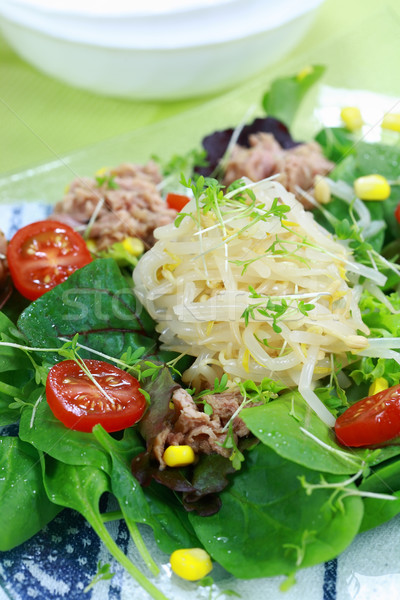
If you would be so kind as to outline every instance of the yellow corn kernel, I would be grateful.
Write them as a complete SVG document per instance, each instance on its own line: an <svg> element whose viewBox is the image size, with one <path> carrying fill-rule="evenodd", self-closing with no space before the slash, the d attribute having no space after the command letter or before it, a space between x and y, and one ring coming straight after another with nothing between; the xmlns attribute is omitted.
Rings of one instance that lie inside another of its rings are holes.
<svg viewBox="0 0 400 600"><path fill-rule="evenodd" d="M314 69L311 65L308 65L301 69L297 74L296 78L299 82L303 80L304 78L313 73Z"/></svg>
<svg viewBox="0 0 400 600"><path fill-rule="evenodd" d="M89 239L85 241L88 249L91 253L96 253L97 249L97 245L95 241L93 239Z"/></svg>
<svg viewBox="0 0 400 600"><path fill-rule="evenodd" d="M203 578L210 573L213 567L211 559L207 552L200 548L193 548L189 549L180 549L173 552L170 558L170 563L172 571L177 575L182 578L189 581L196 581Z"/></svg>
<svg viewBox="0 0 400 600"><path fill-rule="evenodd" d="M360 110L356 107L350 106L342 108L340 115L343 122L346 128L350 131L355 131L361 128L363 124L363 121Z"/></svg>
<svg viewBox="0 0 400 600"><path fill-rule="evenodd" d="M133 237L128 237L123 240L122 245L125 250L134 256L139 256L143 254L145 249L144 246L143 242L139 238Z"/></svg>
<svg viewBox="0 0 400 600"><path fill-rule="evenodd" d="M398 132L400 132L400 113L387 113L383 118L382 122L381 124L382 128Z"/></svg>
<svg viewBox="0 0 400 600"><path fill-rule="evenodd" d="M363 200L385 200L390 196L391 190L390 186L386 178L377 174L372 174L370 175L361 177L355 180L354 185L354 190L357 197Z"/></svg>
<svg viewBox="0 0 400 600"><path fill-rule="evenodd" d="M314 196L318 203L323 204L328 204L331 199L331 190L328 181L323 176L317 175L314 179Z"/></svg>
<svg viewBox="0 0 400 600"><path fill-rule="evenodd" d="M95 172L95 177L101 177L105 175L106 175L109 170L109 168L104 166L100 168Z"/></svg>
<svg viewBox="0 0 400 600"><path fill-rule="evenodd" d="M176 446L172 445L167 447L163 455L163 459L167 466L172 467L183 467L192 464L195 460L195 454L191 446L187 445L180 445Z"/></svg>
<svg viewBox="0 0 400 600"><path fill-rule="evenodd" d="M383 377L379 377L370 385L368 395L371 396L376 394L388 388L389 384L387 380Z"/></svg>

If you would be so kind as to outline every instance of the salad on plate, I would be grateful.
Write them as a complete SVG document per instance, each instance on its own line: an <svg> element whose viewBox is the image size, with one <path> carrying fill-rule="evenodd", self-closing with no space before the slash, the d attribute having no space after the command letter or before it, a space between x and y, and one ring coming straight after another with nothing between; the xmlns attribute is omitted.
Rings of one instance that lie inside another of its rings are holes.
<svg viewBox="0 0 400 600"><path fill-rule="evenodd" d="M298 571L336 558L360 533L378 526L400 513L400 294L400 208L400 114L382 115L382 140L372 143L362 140L363 118L357 107L342 107L342 126L321 128L315 139L306 143L293 140L290 131L294 115L307 90L320 79L324 68L315 66L273 83L261 102L266 115L232 129L210 133L199 148L162 164L155 156L145 165L124 164L74 181L48 218L22 227L2 249L3 288L0 324L0 493L3 518L0 550L6 554L43 530L65 507L81 514L111 554L151 599L173 598L160 584L160 568L197 589L209 589L209 598L238 594L215 587L212 574L220 569L241 580L283 576L282 591L295 584ZM107 523L123 522L141 558L136 563L113 537ZM113 578L110 560L98 563L96 576L82 575L82 594ZM152 530L157 557L164 556L161 566L143 540L143 531Z"/></svg>

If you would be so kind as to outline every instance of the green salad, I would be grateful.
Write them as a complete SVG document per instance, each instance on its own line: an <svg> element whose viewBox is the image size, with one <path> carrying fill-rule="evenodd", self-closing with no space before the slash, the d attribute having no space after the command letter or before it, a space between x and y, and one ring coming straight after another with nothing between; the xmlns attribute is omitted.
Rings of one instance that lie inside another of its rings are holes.
<svg viewBox="0 0 400 600"><path fill-rule="evenodd" d="M348 547L358 533L378 526L400 513L400 268L398 264L400 253L400 145L361 141L362 119L355 106L342 110L343 127L322 128L317 135L322 171L308 187L281 181L279 172L260 181L230 177L245 151L237 150L236 163L230 162L234 142L242 140L245 127L210 135L204 153L197 149L185 157L173 157L163 171L179 211L173 222L158 229L154 246L137 259L122 242L85 260L76 270L29 303L16 291L0 313L0 426L18 424L18 436L0 436L0 502L3 518L0 533L0 551L6 552L34 536L65 507L78 511L89 522L111 554L153 599L167 599L153 581L161 569L144 544L138 525L152 528L154 539L178 576L212 587L212 566L216 562L236 578L247 579L285 575L284 589L294 584L298 570L335 558ZM316 66L273 83L261 102L269 122L260 140L302 153L289 131L299 105L308 89L320 79L324 68ZM105 523L122 518L144 561L136 566L115 543ZM75 386L69 401L76 404L66 417L59 398L65 386ZM130 399L116 409L113 389L125 386ZM102 512L100 499L106 493L115 498L118 510ZM101 565L89 588L112 575L109 564ZM397 115L385 116L385 126L398 131ZM98 410L99 394L104 418L85 419ZM115 181L103 176L98 186L115 187ZM247 133L252 136L261 124L254 122Z"/></svg>

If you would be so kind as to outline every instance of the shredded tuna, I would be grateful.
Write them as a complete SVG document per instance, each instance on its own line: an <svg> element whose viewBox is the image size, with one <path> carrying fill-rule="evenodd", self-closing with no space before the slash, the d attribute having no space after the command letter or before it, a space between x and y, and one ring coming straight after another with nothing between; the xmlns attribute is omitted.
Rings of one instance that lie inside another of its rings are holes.
<svg viewBox="0 0 400 600"><path fill-rule="evenodd" d="M93 178L80 178L73 181L62 201L55 205L54 211L50 218L62 221L83 232L99 202L104 202L90 231L90 237L96 244L98 250L103 250L115 242L121 241L129 236L141 238L147 247L151 247L154 242L153 231L158 227L172 222L176 215L176 211L167 207L157 187L162 178L159 168L152 160L145 165L123 164L107 172L107 178L112 177L112 187L107 180L101 185ZM115 183L116 189L112 189Z"/></svg>
<svg viewBox="0 0 400 600"><path fill-rule="evenodd" d="M278 181L283 184L287 190L296 194L297 185L312 194L315 175L325 175L333 169L334 164L325 158L318 143L314 142L301 144L286 150L281 147L272 134L266 133L258 133L249 136L250 148L235 145L230 156L225 170L224 183L228 185L237 179L246 176L252 180L257 181L279 173ZM309 208L312 206L300 195L296 198Z"/></svg>
<svg viewBox="0 0 400 600"><path fill-rule="evenodd" d="M216 453L229 457L232 450L221 446L225 440L227 433L222 429L237 410L242 397L239 393L226 392L221 394L209 395L203 398L213 407L213 413L209 415L202 411L192 398L183 388L179 388L171 395L175 410L175 414L171 423L166 423L164 430L158 434L153 443L153 452L160 464L161 469L166 468L162 457L166 446L173 445L188 445L192 447L195 453L203 453L207 454ZM235 442L241 437L248 435L249 431L241 419L237 416L233 422L233 431Z"/></svg>
<svg viewBox="0 0 400 600"><path fill-rule="evenodd" d="M212 421L218 421L223 428L229 421L238 409L243 398L239 390L232 392L230 391L219 394L209 395L204 395L203 400L212 407L213 411L212 416ZM233 421L233 428L238 437L243 437L249 434L248 428L240 417L236 417Z"/></svg>

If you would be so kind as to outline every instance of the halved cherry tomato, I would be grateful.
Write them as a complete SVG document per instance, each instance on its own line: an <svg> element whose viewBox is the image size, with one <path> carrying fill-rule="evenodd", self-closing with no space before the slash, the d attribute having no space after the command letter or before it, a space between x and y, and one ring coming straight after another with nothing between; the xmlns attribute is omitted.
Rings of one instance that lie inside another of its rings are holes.
<svg viewBox="0 0 400 600"><path fill-rule="evenodd" d="M142 416L146 407L146 401L144 396L139 390L139 383L133 376L110 364L99 360L85 360L84 362L93 377L102 389L100 390L74 360L65 360L55 365L50 369L46 383L46 395L47 401L55 417L70 429L87 432L91 432L95 424L101 424L107 432L122 430L135 424Z"/></svg>
<svg viewBox="0 0 400 600"><path fill-rule="evenodd" d="M174 193L168 193L166 197L166 202L169 208L171 208L177 211L181 211L184 207L190 200L191 199L187 196Z"/></svg>
<svg viewBox="0 0 400 600"><path fill-rule="evenodd" d="M337 419L335 425L335 431L338 441L347 446L357 447L362 446L369 446L383 444L400 435L400 385L397 385L384 390L372 396L367 397L357 402L351 406L341 415Z"/></svg>
<svg viewBox="0 0 400 600"><path fill-rule="evenodd" d="M64 281L75 271L93 260L83 238L70 227L56 221L46 220L33 223L18 230L9 243L7 251L7 256L10 272L14 285L22 295L30 300L35 300L56 285Z"/></svg>
<svg viewBox="0 0 400 600"><path fill-rule="evenodd" d="M400 224L400 203L399 203L396 208L395 211L395 217L398 223Z"/></svg>

